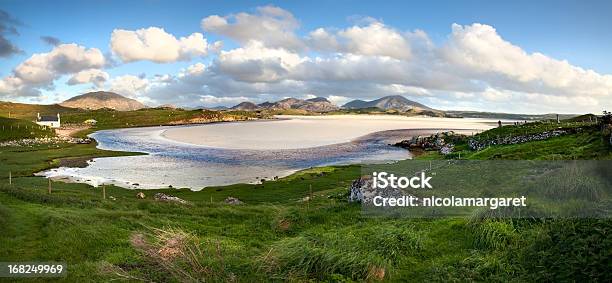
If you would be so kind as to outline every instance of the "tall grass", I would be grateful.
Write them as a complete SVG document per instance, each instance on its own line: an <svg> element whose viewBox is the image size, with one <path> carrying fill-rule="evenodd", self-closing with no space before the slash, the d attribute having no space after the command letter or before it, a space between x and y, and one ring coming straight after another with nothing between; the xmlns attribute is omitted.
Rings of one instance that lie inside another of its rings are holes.
<svg viewBox="0 0 612 283"><path fill-rule="evenodd" d="M402 257L419 254L423 246L423 236L410 227L397 227L381 225L360 228L349 227L332 231L319 231L304 233L299 236L285 239L273 244L271 249L262 257L263 269L280 279L303 279L312 278L320 280L329 280L333 274L335 279L342 278L354 280L382 280L389 274Z"/></svg>

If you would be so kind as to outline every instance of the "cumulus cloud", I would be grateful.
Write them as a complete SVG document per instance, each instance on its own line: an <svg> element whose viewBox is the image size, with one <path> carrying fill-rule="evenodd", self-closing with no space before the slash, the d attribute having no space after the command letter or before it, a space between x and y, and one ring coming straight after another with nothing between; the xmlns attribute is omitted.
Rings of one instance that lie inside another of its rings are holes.
<svg viewBox="0 0 612 283"><path fill-rule="evenodd" d="M321 27L298 34L300 23L290 12L274 6L264 6L252 12L226 15L211 15L201 20L201 27L206 31L234 39L239 46L223 49L221 42L209 43L200 32L179 38L157 27L135 30L114 30L111 36L111 52L122 62L145 60L161 63L189 61L190 65L176 72L148 77L128 74L110 79L103 68L109 66L107 58L94 48L89 49L76 45L60 44L49 53L35 54L14 69L13 73L0 81L0 95L35 95L62 75L71 75L68 84L92 83L99 87L107 84L113 91L152 103L186 105L229 105L244 100L259 102L275 100L290 96L297 97L322 96L340 105L351 99L374 99L382 96L400 94L432 106L450 109L475 109L497 111L532 112L540 111L557 112L599 111L611 106L612 75L598 73L537 52L531 53L504 39L492 26L476 23L469 25L452 25L446 40L435 44L424 30L400 30L375 19L353 23L346 27ZM209 55L212 59L197 63L199 58Z"/></svg>
<svg viewBox="0 0 612 283"><path fill-rule="evenodd" d="M67 82L68 85L84 84L89 83L93 84L99 88L103 87L105 82L109 79L109 74L101 70L97 69L88 69L79 72L73 75Z"/></svg>
<svg viewBox="0 0 612 283"><path fill-rule="evenodd" d="M343 44L343 46L340 50L356 54L365 55L372 55L387 56L399 59L409 59L411 55L411 49L410 44L406 38L399 32L384 25L383 23L375 21L366 26L354 26L338 32L338 36Z"/></svg>
<svg viewBox="0 0 612 283"><path fill-rule="evenodd" d="M149 82L146 78L142 78L138 76L130 75L122 75L114 78L110 83L110 90L125 96L147 100L149 100L142 96L145 94L149 87Z"/></svg>
<svg viewBox="0 0 612 283"><path fill-rule="evenodd" d="M53 81L63 75L77 73L84 70L91 69L98 69L104 66L106 62L105 58L100 50L96 48L88 48L75 44L61 44L49 52L35 54L14 68L12 74L0 80L0 95L5 96L36 96L40 94L40 89L52 89Z"/></svg>
<svg viewBox="0 0 612 283"><path fill-rule="evenodd" d="M60 75L78 72L82 70L93 68L99 68L103 67L105 63L105 59L101 51L96 48L88 48L75 44L63 44L56 47L51 51L47 53L34 54L30 58L23 62L14 69L15 78L16 77L27 83L34 84L49 84Z"/></svg>
<svg viewBox="0 0 612 283"><path fill-rule="evenodd" d="M40 95L40 91L37 89L24 83L21 79L13 76L9 76L0 80L0 97L10 98L25 97L34 97Z"/></svg>
<svg viewBox="0 0 612 283"><path fill-rule="evenodd" d="M112 32L111 39L111 50L124 62L129 62L143 60L147 60L159 63L166 63L180 61L186 61L196 57L204 56L208 53L209 47L208 42L201 33L194 33L186 37L182 37L177 39L174 35L167 33L164 29L156 27L150 27L145 29L141 29L134 31L117 29ZM211 47L218 48L220 43L216 43Z"/></svg>
<svg viewBox="0 0 612 283"><path fill-rule="evenodd" d="M476 23L472 25L464 26L453 24L450 39L441 50L442 56L465 74L472 78L484 81L491 85L516 91L568 95L582 95L609 96L612 92L612 75L601 75L592 70L588 70L572 65L568 61L557 60L540 53L529 54L521 48L506 41L490 26Z"/></svg>
<svg viewBox="0 0 612 283"><path fill-rule="evenodd" d="M304 60L299 55L281 48L271 48L265 47L260 41L249 41L244 47L238 48L228 51L221 51L217 60L216 69L221 72L241 81L254 82L268 82L277 81L283 79L299 64Z"/></svg>
<svg viewBox="0 0 612 283"><path fill-rule="evenodd" d="M246 43L252 40L256 40L270 47L280 47L294 50L298 50L304 47L302 41L294 32L299 27L299 23L291 13L278 7L272 6L265 6L263 7L258 7L254 14L244 13L233 14L226 16L212 15L205 18L201 21L201 26L203 30L223 35L229 37L242 43Z"/></svg>

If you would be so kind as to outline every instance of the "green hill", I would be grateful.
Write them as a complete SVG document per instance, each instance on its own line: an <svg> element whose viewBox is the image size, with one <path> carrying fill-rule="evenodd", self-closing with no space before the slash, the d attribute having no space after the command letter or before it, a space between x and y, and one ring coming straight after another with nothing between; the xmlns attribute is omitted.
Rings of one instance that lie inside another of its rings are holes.
<svg viewBox="0 0 612 283"><path fill-rule="evenodd" d="M46 105L34 104L15 103L9 102L0 102L0 117L6 117L15 118L29 120L34 120L38 112L42 115L54 115L58 113L77 112L81 110L61 106L57 104Z"/></svg>

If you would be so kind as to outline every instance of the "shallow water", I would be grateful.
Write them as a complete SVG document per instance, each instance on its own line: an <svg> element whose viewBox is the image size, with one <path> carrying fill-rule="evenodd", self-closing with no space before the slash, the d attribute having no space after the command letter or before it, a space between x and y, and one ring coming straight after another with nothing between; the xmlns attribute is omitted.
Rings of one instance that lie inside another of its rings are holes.
<svg viewBox="0 0 612 283"><path fill-rule="evenodd" d="M276 176L282 177L305 168L328 165L387 162L411 158L410 152L388 145L413 135L421 135L438 131L433 129L409 130L396 130L373 133L347 142L305 148L260 150L256 149L232 149L198 145L174 141L164 137L163 133L168 130L193 128L197 130L210 125L135 128L99 131L90 135L96 139L100 149L141 152L148 155L120 157L97 158L89 162L89 166L82 168L69 168L63 167L42 172L44 176L76 182L83 182L96 186L102 184L113 184L127 188L151 189L172 187L199 190L205 187L241 183L257 183L262 178L270 180ZM235 123L215 124L215 127L223 126L234 127ZM265 143L267 139L274 139L273 135L261 138L260 143ZM244 128L258 123L241 123Z"/></svg>

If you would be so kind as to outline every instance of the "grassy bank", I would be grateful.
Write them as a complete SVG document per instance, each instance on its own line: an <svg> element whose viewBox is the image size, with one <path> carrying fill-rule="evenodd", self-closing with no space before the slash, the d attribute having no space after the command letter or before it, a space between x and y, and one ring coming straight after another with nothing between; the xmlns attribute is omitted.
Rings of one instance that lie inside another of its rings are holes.
<svg viewBox="0 0 612 283"><path fill-rule="evenodd" d="M105 188L107 198L103 199L103 189L81 184L52 183L52 194L48 193L47 179L30 176L35 172L71 159L125 154L98 150L92 145L65 145L57 147L0 148L0 257L1 261L64 261L68 263L69 276L58 281L100 281L119 280L168 282L197 281L376 281L610 281L609 262L612 255L611 221L591 219L572 220L526 219L477 220L466 218L419 219L374 218L364 216L359 205L346 202L349 183L361 174L359 166L324 167L305 170L279 180L256 185L246 184L207 188L199 192L176 189L145 191L146 199L136 199L136 191L109 186ZM514 145L498 145L476 152L457 146L464 159L539 159L610 158L610 151L595 129L553 138ZM188 200L187 205L154 201L151 196L158 191ZM236 206L226 205L223 200L228 196L237 197L246 204ZM444 158L429 151L420 158ZM12 184L8 185L7 171L13 172Z"/></svg>

